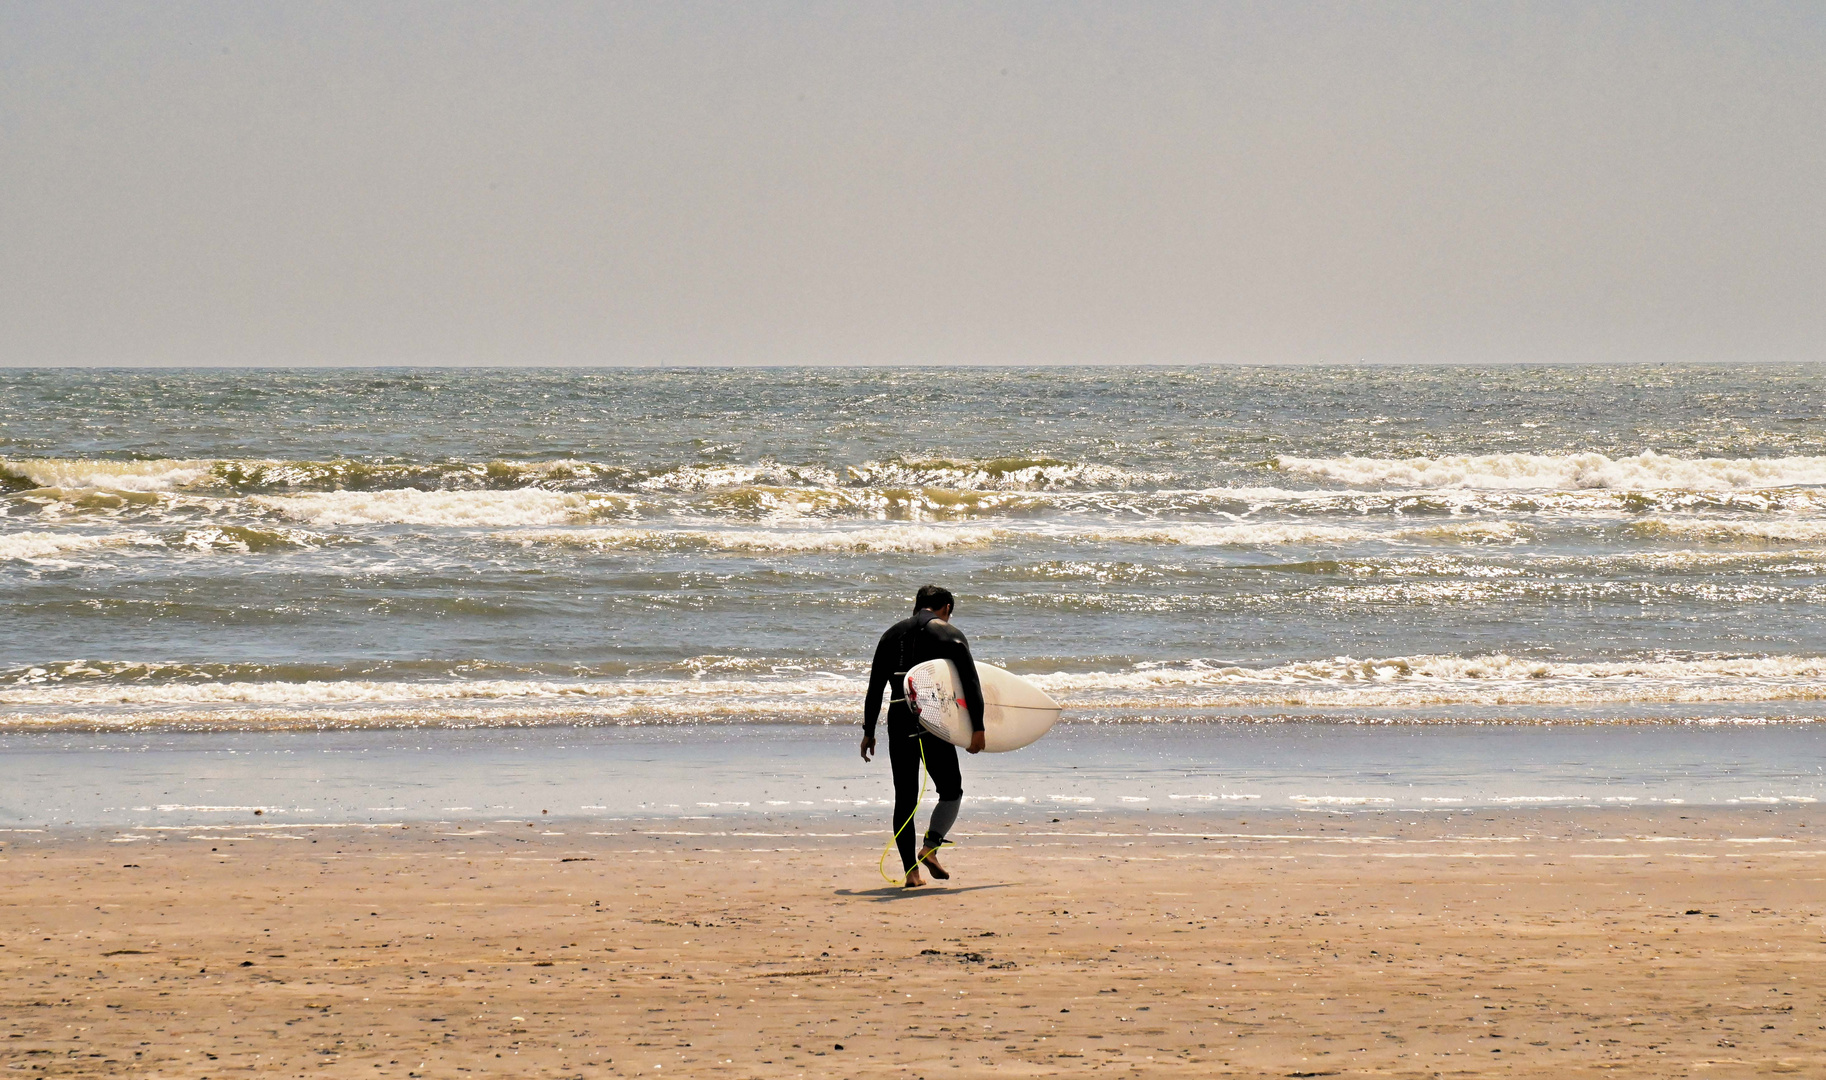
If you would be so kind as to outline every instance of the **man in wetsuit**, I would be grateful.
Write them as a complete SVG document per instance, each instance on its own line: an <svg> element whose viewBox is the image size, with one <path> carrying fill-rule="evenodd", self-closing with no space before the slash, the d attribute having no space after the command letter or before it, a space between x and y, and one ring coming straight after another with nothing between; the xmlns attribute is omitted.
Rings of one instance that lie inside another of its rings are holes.
<svg viewBox="0 0 1826 1080"><path fill-rule="evenodd" d="M905 673L914 666L932 659L949 659L955 664L973 732L968 752L979 753L985 745L982 692L965 635L948 622L955 602L951 592L928 584L915 595L915 614L889 628L881 637L874 655L866 700L861 755L866 763L876 748L875 729L884 688L892 687L888 717L889 754L895 792L892 826L903 865L905 887L923 886L920 865L928 866L936 879L950 877L934 857L956 819L961 802L961 779L954 745L925 731L906 704ZM912 820L917 808L921 755L940 799L932 814L920 854L915 858Z"/></svg>

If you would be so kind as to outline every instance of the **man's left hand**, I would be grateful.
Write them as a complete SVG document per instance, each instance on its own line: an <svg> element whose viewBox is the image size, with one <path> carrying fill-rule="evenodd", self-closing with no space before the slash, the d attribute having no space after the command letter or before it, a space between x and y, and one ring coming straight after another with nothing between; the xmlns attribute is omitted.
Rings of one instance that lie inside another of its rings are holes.
<svg viewBox="0 0 1826 1080"><path fill-rule="evenodd" d="M977 730L972 733L971 739L967 749L969 753L974 754L981 752L985 748L986 742L985 731Z"/></svg>

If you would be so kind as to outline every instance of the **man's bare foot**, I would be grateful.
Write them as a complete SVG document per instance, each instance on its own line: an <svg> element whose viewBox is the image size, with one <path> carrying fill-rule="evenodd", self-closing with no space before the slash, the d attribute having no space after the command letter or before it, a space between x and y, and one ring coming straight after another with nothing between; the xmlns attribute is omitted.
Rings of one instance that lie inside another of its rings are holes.
<svg viewBox="0 0 1826 1080"><path fill-rule="evenodd" d="M926 884L917 867L908 872L903 883L903 887L908 888L922 887Z"/></svg>
<svg viewBox="0 0 1826 1080"><path fill-rule="evenodd" d="M920 853L919 863L929 869L934 879L941 880L948 880L950 875L938 862L936 856L937 848L926 848Z"/></svg>

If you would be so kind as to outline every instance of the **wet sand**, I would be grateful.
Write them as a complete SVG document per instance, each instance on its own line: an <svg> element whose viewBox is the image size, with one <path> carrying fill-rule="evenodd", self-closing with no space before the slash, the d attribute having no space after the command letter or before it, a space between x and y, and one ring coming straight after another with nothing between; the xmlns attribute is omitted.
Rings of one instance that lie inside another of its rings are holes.
<svg viewBox="0 0 1826 1080"><path fill-rule="evenodd" d="M1339 815L1310 813L1052 817L984 824L949 856L950 884L903 894L875 876L881 838L803 819L648 822L557 820L379 827L265 826L261 819L210 828L0 833L0 1060L13 1076L812 1076L957 1077L987 1075L1714 1077L1826 1074L1826 811L1786 808Z"/></svg>

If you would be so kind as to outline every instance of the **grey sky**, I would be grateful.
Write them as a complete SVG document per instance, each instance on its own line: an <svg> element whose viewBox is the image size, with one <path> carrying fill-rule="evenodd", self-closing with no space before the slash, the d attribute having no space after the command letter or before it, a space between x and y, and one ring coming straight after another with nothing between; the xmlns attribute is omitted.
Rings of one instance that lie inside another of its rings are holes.
<svg viewBox="0 0 1826 1080"><path fill-rule="evenodd" d="M1826 335L1826 4L1798 4L797 3L106 3L9 1L0 23L0 364L106 364L1641 361L1821 359Z"/></svg>

